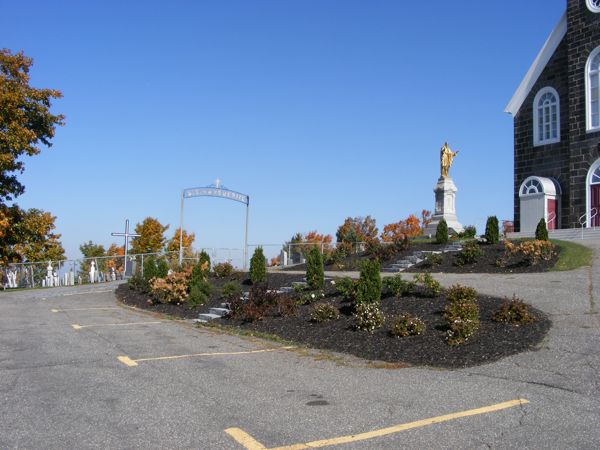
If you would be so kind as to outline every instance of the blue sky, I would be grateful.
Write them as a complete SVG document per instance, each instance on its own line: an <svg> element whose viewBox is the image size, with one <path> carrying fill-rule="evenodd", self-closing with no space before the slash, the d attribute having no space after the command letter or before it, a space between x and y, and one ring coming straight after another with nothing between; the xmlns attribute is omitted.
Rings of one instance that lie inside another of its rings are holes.
<svg viewBox="0 0 600 450"><path fill-rule="evenodd" d="M17 200L22 207L37 207L54 213L68 257L80 257L78 246L89 239L109 246L112 231L121 231L126 217L135 224L149 215L171 225L169 234L178 226L181 189L207 185L219 177L227 187L251 195L250 243L280 244L296 232L318 231L333 234L347 216L373 215L381 228L422 209L433 209L433 188L439 175L438 152L445 140L461 152L450 172L458 188L457 209L461 223L481 226L488 215L512 218L513 139L512 118L502 111L565 8L566 0L510 0L486 3L473 0L412 2L396 1L228 1L1 1L0 45L33 57L32 85L60 89L65 97L54 104L53 112L66 114L66 126L59 129L52 148L26 160L25 194ZM196 247L239 247L243 246L244 205L224 200L199 198L186 201L185 228L197 233Z"/></svg>

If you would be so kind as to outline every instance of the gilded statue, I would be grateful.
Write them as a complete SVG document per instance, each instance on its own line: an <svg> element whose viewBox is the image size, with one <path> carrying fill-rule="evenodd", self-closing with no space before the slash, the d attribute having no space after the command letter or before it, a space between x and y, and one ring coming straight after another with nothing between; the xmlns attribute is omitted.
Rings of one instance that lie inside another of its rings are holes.
<svg viewBox="0 0 600 450"><path fill-rule="evenodd" d="M460 152L458 151L454 152L451 150L446 142L442 148L440 152L441 172L441 177L446 179L449 175L449 170L452 165L454 157Z"/></svg>

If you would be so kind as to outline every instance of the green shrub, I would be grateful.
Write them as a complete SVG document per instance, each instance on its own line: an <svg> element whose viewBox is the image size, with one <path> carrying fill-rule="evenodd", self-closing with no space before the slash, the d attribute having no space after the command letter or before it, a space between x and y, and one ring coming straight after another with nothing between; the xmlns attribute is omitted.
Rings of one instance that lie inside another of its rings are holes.
<svg viewBox="0 0 600 450"><path fill-rule="evenodd" d="M324 285L324 275L323 256L320 251L315 245L309 251L307 256L306 269L306 279L308 284L311 289L322 289Z"/></svg>
<svg viewBox="0 0 600 450"><path fill-rule="evenodd" d="M414 317L409 314L403 314L393 318L392 323L390 329L390 335L398 337L404 337L422 334L426 328L425 324L422 320L417 317Z"/></svg>
<svg viewBox="0 0 600 450"><path fill-rule="evenodd" d="M447 290L446 295L447 300L451 303L472 302L476 302L478 294L476 290L470 287L463 286L459 284L455 284Z"/></svg>
<svg viewBox="0 0 600 450"><path fill-rule="evenodd" d="M442 218L438 224L436 228L436 243L441 244L447 244L449 239L447 222Z"/></svg>
<svg viewBox="0 0 600 450"><path fill-rule="evenodd" d="M425 264L430 267L434 267L442 264L443 262L443 255L440 253L432 253L428 255L427 255L425 259Z"/></svg>
<svg viewBox="0 0 600 450"><path fill-rule="evenodd" d="M372 304L379 304L381 300L381 289L382 283L380 273L380 263L376 260L365 260L363 263L359 279L356 290L355 302L359 304L363 303Z"/></svg>
<svg viewBox="0 0 600 450"><path fill-rule="evenodd" d="M476 237L476 227L472 225L468 225L470 226L465 227L464 231L458 235L461 238L468 239L472 239Z"/></svg>
<svg viewBox="0 0 600 450"><path fill-rule="evenodd" d="M448 303L445 309L444 316L448 326L447 337L448 344L453 345L458 345L463 343L471 337L480 327L479 308L475 301L457 301Z"/></svg>
<svg viewBox="0 0 600 450"><path fill-rule="evenodd" d="M223 262L215 265L213 269L214 275L218 278L223 278L231 276L235 271L235 270L232 264L228 262Z"/></svg>
<svg viewBox="0 0 600 450"><path fill-rule="evenodd" d="M311 313L311 321L320 323L335 320L339 318L339 310L332 305L324 303L318 303L313 306Z"/></svg>
<svg viewBox="0 0 600 450"><path fill-rule="evenodd" d="M210 297L212 290L212 288L208 281L203 280L195 284L191 284L190 291L187 301L188 308L193 309L198 307L207 303Z"/></svg>
<svg viewBox="0 0 600 450"><path fill-rule="evenodd" d="M150 288L149 283L146 279L139 274L130 277L127 283L130 289L135 290L139 292L146 293L150 292Z"/></svg>
<svg viewBox="0 0 600 450"><path fill-rule="evenodd" d="M491 216L487 218L485 234L484 236L488 244L497 244L499 241L499 222L496 216Z"/></svg>
<svg viewBox="0 0 600 450"><path fill-rule="evenodd" d="M399 273L398 275L383 278L382 283L394 296L399 297L409 294L414 291L414 283L402 279L402 277Z"/></svg>
<svg viewBox="0 0 600 450"><path fill-rule="evenodd" d="M229 298L234 296L238 296L241 294L241 290L239 286L235 283L230 282L223 285L223 286L221 290L221 296L225 298Z"/></svg>
<svg viewBox="0 0 600 450"><path fill-rule="evenodd" d="M144 259L143 270L144 268L143 275L144 279L149 282L151 279L157 277L157 267L155 259L152 257L147 257Z"/></svg>
<svg viewBox="0 0 600 450"><path fill-rule="evenodd" d="M535 316L530 311L529 306L515 296L514 294L511 301L507 300L503 303L498 311L492 316L492 320L503 323L508 323L516 325L531 323L536 321Z"/></svg>
<svg viewBox="0 0 600 450"><path fill-rule="evenodd" d="M535 235L535 239L537 240L544 241L548 241L548 232L546 222L544 218L541 218L537 225Z"/></svg>
<svg viewBox="0 0 600 450"><path fill-rule="evenodd" d="M209 263L205 261L200 261L192 268L190 285L195 285L207 279Z"/></svg>
<svg viewBox="0 0 600 450"><path fill-rule="evenodd" d="M358 280L351 279L350 277L345 277L335 281L336 291L337 293L346 299L353 300L355 299L358 282Z"/></svg>
<svg viewBox="0 0 600 450"><path fill-rule="evenodd" d="M199 255L199 257L198 264L202 267L206 267L206 272L210 271L211 265L211 259L209 255L206 251L202 250ZM206 265L203 264L207 263L206 264Z"/></svg>
<svg viewBox="0 0 600 450"><path fill-rule="evenodd" d="M298 303L304 305L308 305L313 303L324 298L325 298L325 294L322 290L319 290L315 291L304 291L304 292L298 299Z"/></svg>
<svg viewBox="0 0 600 450"><path fill-rule="evenodd" d="M463 246L462 250L456 255L456 259L455 263L460 266L467 264L472 264L476 263L478 258L482 256L484 252L482 250L479 245L477 241L473 240L471 241L467 241Z"/></svg>
<svg viewBox="0 0 600 450"><path fill-rule="evenodd" d="M354 315L355 325L357 330L362 330L372 332L376 329L383 326L385 319L384 315L380 309L378 303L359 303L356 307Z"/></svg>
<svg viewBox="0 0 600 450"><path fill-rule="evenodd" d="M414 282L422 287L422 294L427 297L431 297L431 298L439 296L441 294L442 290L441 284L436 280L428 273L423 273L421 274L416 274L414 277Z"/></svg>
<svg viewBox="0 0 600 450"><path fill-rule="evenodd" d="M265 258L262 247L257 247L254 252L252 257L250 261L250 279L253 284L258 284L266 281L266 263Z"/></svg>
<svg viewBox="0 0 600 450"><path fill-rule="evenodd" d="M169 266L168 262L164 259L160 259L157 264L156 267L156 276L160 278L165 278L168 274L169 270Z"/></svg>

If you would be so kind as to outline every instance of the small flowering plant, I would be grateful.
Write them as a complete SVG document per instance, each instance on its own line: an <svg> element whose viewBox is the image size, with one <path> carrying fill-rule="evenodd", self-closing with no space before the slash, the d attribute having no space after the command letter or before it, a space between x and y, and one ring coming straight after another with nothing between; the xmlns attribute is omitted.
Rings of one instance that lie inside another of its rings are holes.
<svg viewBox="0 0 600 450"><path fill-rule="evenodd" d="M370 332L371 333L376 329L381 328L385 322L385 317L379 306L377 303L360 303L356 306L356 310L354 316L356 329Z"/></svg>
<svg viewBox="0 0 600 450"><path fill-rule="evenodd" d="M318 291L314 291L306 292L301 295L299 304L305 304L303 305L311 304L317 301L321 300L325 298L325 293L321 290L316 290Z"/></svg>

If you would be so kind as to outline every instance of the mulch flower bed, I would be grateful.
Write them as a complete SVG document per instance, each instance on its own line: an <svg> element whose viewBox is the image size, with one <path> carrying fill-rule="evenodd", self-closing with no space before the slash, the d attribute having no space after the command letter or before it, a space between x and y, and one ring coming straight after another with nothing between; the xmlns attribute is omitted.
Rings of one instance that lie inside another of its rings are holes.
<svg viewBox="0 0 600 450"><path fill-rule="evenodd" d="M474 264L459 265L458 260L458 252L447 252L442 254L442 263L433 265L425 261L413 266L404 272L453 273L533 273L546 272L554 267L559 257L559 250L556 248L556 254L548 261L543 260L534 265L528 264L524 259L517 256L511 257L506 265L501 266L497 263L502 260L505 255L506 251L503 243L488 245L482 243L479 247L483 253ZM387 257L380 260L381 268L389 267L394 263L413 254L417 251L441 251L446 245L437 244L433 243L412 243L408 249L392 253ZM367 251L346 257L341 264L325 264L325 271L331 272L342 271L359 271L363 260L373 258ZM306 264L301 264L285 268L284 271L306 271Z"/></svg>
<svg viewBox="0 0 600 450"><path fill-rule="evenodd" d="M542 260L535 265L531 265L526 262L524 258L516 256L509 259L508 263L503 266L497 264L504 256L506 251L503 243L489 245L483 244L479 247L484 254L478 257L476 263L460 265L458 262L458 252L448 252L442 254L442 264L431 265L424 261L406 270L406 272L452 273L536 273L548 271L554 267L559 257L558 248L552 258L548 260Z"/></svg>
<svg viewBox="0 0 600 450"><path fill-rule="evenodd" d="M533 308L531 310L537 319L534 323L516 326L493 322L490 317L499 309L503 299L482 296L478 297L481 325L477 333L462 345L449 346L445 339L447 330L443 315L447 300L442 296L430 298L415 295L399 298L386 294L382 297L381 308L386 317L386 325L372 333L354 330L353 305L336 293L335 286L326 281L325 297L317 296L317 302L328 303L341 310L339 319L322 323L314 323L310 319L313 304L299 306L295 315L288 317L275 317L271 315L255 322L245 322L239 319L225 318L219 320L220 325L271 334L310 347L344 353L371 360L444 368L462 368L492 362L507 356L535 348L542 340L552 324L545 314ZM250 288L245 278L231 277L227 279L210 279L211 283L216 286L208 304L192 310L183 305L159 304L149 301L149 296L131 289L126 285L121 285L117 290L117 296L125 304L182 318L195 318L200 313L208 312L209 307L218 307L225 300L219 297L218 286L236 280L244 291ZM398 338L390 336L389 330L391 316L408 313L423 320L427 328L422 335ZM303 276L281 273L268 275L268 288L275 289L284 286L290 286L293 281L303 281ZM307 295L292 293L292 297Z"/></svg>

